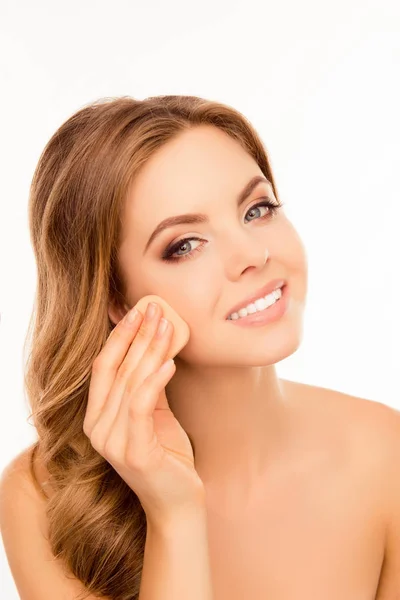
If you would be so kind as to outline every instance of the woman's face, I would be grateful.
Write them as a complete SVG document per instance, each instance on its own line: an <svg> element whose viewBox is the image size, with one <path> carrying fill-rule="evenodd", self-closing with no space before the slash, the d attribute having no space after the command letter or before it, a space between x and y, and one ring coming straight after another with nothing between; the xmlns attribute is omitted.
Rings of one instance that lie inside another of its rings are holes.
<svg viewBox="0 0 400 600"><path fill-rule="evenodd" d="M238 207L237 200L239 194L252 178L264 175L256 162L237 142L216 127L202 126L185 132L159 150L143 168L133 183L127 199L124 226L124 241L119 254L122 269L128 283L127 303L133 307L143 295L152 294L162 296L189 325L191 335L188 343L179 354L179 358L193 365L214 366L256 366L276 363L295 351L300 343L304 306L307 289L307 262L304 248L300 238L280 207L273 215L269 208L256 205L266 200L279 204L268 182L260 182ZM289 287L289 309L281 319L262 327L239 327L225 318L232 307L276 277L285 279ZM148 243L153 232L164 219L188 213L204 213L204 222L180 224L164 229Z"/></svg>

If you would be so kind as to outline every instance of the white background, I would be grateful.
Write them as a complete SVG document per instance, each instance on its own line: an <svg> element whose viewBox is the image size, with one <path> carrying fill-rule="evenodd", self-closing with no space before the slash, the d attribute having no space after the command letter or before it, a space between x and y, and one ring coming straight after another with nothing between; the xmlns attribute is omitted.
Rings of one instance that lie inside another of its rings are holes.
<svg viewBox="0 0 400 600"><path fill-rule="evenodd" d="M309 284L302 345L295 354L276 366L280 377L331 388L398 407L400 403L399 364L399 270L400 44L400 4L394 0L337 0L333 2L284 0L266 2L208 1L195 5L188 2L68 1L0 1L0 150L1 154L0 283L0 472L13 457L37 439L33 425L27 422L29 411L22 384L23 364L22 349L34 298L36 273L27 224L27 207L29 186L38 158L51 135L66 119L85 104L102 97L129 95L139 99L158 94L189 94L222 101L240 110L252 121L267 148L285 212L296 227L306 247L309 264ZM1 599L16 600L18 595L0 543Z"/></svg>

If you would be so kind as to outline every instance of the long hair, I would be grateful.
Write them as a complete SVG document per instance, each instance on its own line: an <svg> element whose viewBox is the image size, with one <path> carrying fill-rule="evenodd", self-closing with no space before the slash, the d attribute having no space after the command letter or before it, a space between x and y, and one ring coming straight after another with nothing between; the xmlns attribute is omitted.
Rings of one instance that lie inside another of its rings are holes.
<svg viewBox="0 0 400 600"><path fill-rule="evenodd" d="M37 268L37 288L24 346L30 341L30 354L24 372L24 384L37 435L32 454L31 473L38 485L33 466L35 454L39 455L50 476L52 495L43 494L47 499L48 539L53 555L60 560L67 574L71 573L82 582L87 590L80 598L93 594L119 600L138 600L146 536L146 516L137 496L105 459L93 448L83 429L93 361L101 350L114 326L107 313L110 297L125 302L126 283L117 261L124 207L129 187L142 166L160 148L186 130L201 125L215 126L235 139L255 160L278 196L266 150L252 125L240 112L224 104L192 96L163 95L137 100L130 97L104 98L84 106L62 124L47 143L40 157L32 179L28 204L30 236Z"/></svg>

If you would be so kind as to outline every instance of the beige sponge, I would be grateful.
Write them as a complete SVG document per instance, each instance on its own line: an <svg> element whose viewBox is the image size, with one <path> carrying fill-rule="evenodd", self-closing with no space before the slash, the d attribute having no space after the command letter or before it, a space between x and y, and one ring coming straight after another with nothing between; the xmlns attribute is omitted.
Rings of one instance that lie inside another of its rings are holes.
<svg viewBox="0 0 400 600"><path fill-rule="evenodd" d="M156 295L146 295L139 300L135 306L144 317L147 306L150 302L156 302L160 307L162 311L162 315L173 324L173 332L169 348L165 360L175 357L188 342L190 335L190 330L188 325L170 305L162 298Z"/></svg>

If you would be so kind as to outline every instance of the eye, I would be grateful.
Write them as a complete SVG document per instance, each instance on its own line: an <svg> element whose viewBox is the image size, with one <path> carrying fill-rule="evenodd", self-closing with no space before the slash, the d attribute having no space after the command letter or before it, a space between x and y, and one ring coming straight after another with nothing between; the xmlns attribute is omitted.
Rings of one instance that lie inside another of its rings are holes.
<svg viewBox="0 0 400 600"><path fill-rule="evenodd" d="M204 244L206 242L198 237L192 237L188 238L184 238L171 246L167 247L161 257L163 261L169 262L180 261L192 258L195 252L199 252ZM266 215L257 218L260 220L271 219L276 215L278 211L284 204L283 202L277 203L272 202L269 198L265 198L265 201L259 202L251 207L247 212L246 215L257 209L264 207L269 209ZM188 245L188 242L193 240L204 243L186 254L176 257L172 256L179 250ZM250 221L257 220L255 219L251 219Z"/></svg>

